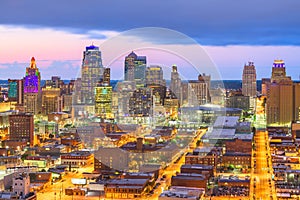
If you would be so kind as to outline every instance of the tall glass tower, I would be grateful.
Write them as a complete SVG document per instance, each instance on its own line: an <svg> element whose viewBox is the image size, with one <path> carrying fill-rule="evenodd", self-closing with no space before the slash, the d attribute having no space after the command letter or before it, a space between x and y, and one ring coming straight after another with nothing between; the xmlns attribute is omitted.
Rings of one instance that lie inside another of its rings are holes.
<svg viewBox="0 0 300 200"><path fill-rule="evenodd" d="M145 78L146 62L147 64L146 57L147 56L138 56L132 51L129 55L125 57L124 80L127 81L132 81L143 82Z"/></svg>
<svg viewBox="0 0 300 200"><path fill-rule="evenodd" d="M104 69L102 63L102 61L101 52L97 46L92 45L85 48L87 49L83 52L83 58L81 72L81 102L79 103L90 105L94 105L95 101L95 88L101 79L103 75Z"/></svg>

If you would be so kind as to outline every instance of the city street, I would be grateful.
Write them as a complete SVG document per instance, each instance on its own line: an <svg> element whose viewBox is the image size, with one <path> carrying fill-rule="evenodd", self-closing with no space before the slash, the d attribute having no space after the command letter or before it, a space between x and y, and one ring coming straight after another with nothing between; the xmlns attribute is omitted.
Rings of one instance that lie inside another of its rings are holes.
<svg viewBox="0 0 300 200"><path fill-rule="evenodd" d="M271 159L268 146L268 135L266 131L256 131L256 136L255 134L254 138L256 149L253 154L253 172L251 182L250 195L250 199L264 199L262 200L271 199L277 199L276 196L276 192L274 184L274 182L272 179L272 165L270 159Z"/></svg>
<svg viewBox="0 0 300 200"><path fill-rule="evenodd" d="M272 179L272 173L273 169L272 168L271 157L269 149L268 140L268 132L265 130L266 126L265 112L263 104L264 98L257 98L256 113L256 119L254 123L256 128L256 131L254 135L254 145L255 147L252 154L252 167L251 178L250 195L250 199L277 199L275 187L274 182Z"/></svg>

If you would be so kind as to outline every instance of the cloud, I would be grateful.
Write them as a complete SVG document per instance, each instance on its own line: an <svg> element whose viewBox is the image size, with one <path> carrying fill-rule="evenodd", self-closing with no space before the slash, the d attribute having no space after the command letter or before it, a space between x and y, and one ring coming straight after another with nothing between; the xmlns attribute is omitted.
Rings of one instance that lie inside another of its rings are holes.
<svg viewBox="0 0 300 200"><path fill-rule="evenodd" d="M125 1L121 0L111 1L106 0L102 1L95 0L83 1L79 0L67 1L37 1L33 0L21 1L12 1L6 0L1 2L0 13L0 24L21 25L28 27L49 27L60 30L63 29L78 34L86 35L90 38L95 38L102 39L108 37L100 31L120 32L139 27L161 27L173 29L181 32L197 40L200 44L209 45L300 45L300 13L298 9L300 5L300 1L289 0L285 1L275 0L267 0L263 1L255 0L251 1L221 0L198 0L184 1L180 0L150 1L129 0ZM146 37L145 40L150 39Z"/></svg>

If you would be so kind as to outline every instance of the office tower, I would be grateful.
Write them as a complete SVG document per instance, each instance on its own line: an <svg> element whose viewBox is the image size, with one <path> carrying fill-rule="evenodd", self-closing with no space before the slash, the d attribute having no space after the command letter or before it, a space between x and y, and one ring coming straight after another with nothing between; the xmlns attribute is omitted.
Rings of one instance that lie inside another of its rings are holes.
<svg viewBox="0 0 300 200"><path fill-rule="evenodd" d="M25 140L31 146L35 145L34 144L34 122L33 115L28 113L17 113L19 114L15 114L9 115L9 136L10 140L19 140L17 141Z"/></svg>
<svg viewBox="0 0 300 200"><path fill-rule="evenodd" d="M53 112L61 112L62 110L62 104L61 93L61 89L59 88L54 88L49 86L45 88L42 88L42 113L43 115L47 115Z"/></svg>
<svg viewBox="0 0 300 200"><path fill-rule="evenodd" d="M10 101L14 101L18 104L23 104L23 98L24 91L23 80L16 80L8 79L8 100Z"/></svg>
<svg viewBox="0 0 300 200"><path fill-rule="evenodd" d="M165 86L166 85L166 81L163 78L163 72L162 67L161 67L157 65L151 65L151 66L146 68L146 85L153 85L153 84L157 85L161 85Z"/></svg>
<svg viewBox="0 0 300 200"><path fill-rule="evenodd" d="M242 93L244 96L248 96L249 98L250 107L247 109L254 109L256 105L256 93L257 89L256 82L256 70L253 62L248 62L248 66L246 63L244 66L242 78Z"/></svg>
<svg viewBox="0 0 300 200"><path fill-rule="evenodd" d="M209 92L210 86L210 75L208 75L202 74L204 75L199 74L198 79L199 80L189 80L188 83L188 103L191 107L192 106L202 105L210 102L210 96Z"/></svg>
<svg viewBox="0 0 300 200"><path fill-rule="evenodd" d="M80 90L81 94L81 99L80 103L83 104L90 105L94 105L95 92L94 90L103 75L104 67L103 69L102 61L101 52L97 46L92 45L85 48L87 49L83 52L83 58L81 72L81 86Z"/></svg>
<svg viewBox="0 0 300 200"><path fill-rule="evenodd" d="M244 96L255 97L256 97L256 92L257 88L256 83L256 70L253 62L248 62L248 66L246 63L244 66L242 78L242 93Z"/></svg>
<svg viewBox="0 0 300 200"><path fill-rule="evenodd" d="M150 116L151 112L152 104L153 104L152 99L152 93L151 89L147 88L138 88L138 89L134 91L132 96L130 97L129 102L129 112L131 116Z"/></svg>
<svg viewBox="0 0 300 200"><path fill-rule="evenodd" d="M59 88L63 87L64 83L59 76L53 76L52 75L51 80L46 80L46 84L45 85L46 87Z"/></svg>
<svg viewBox="0 0 300 200"><path fill-rule="evenodd" d="M112 86L97 86L99 87L95 87L95 113L102 118L112 118Z"/></svg>
<svg viewBox="0 0 300 200"><path fill-rule="evenodd" d="M129 81L125 81L121 82L118 82L117 86L118 100L118 112L120 116L125 116L129 114L129 100L131 96L132 96L134 91L136 90L136 86L135 82Z"/></svg>
<svg viewBox="0 0 300 200"><path fill-rule="evenodd" d="M129 55L125 57L124 78L124 80L127 81L134 81L143 82L145 78L145 67L147 62L146 61L146 56L138 56L132 51Z"/></svg>
<svg viewBox="0 0 300 200"><path fill-rule="evenodd" d="M293 97L294 95L293 102L293 120L295 121L299 121L300 119L300 84L298 83L294 83L293 86Z"/></svg>
<svg viewBox="0 0 300 200"><path fill-rule="evenodd" d="M152 94L154 98L154 101L156 105L164 105L164 100L166 96L166 82L163 78L163 71L161 67L156 65L151 65L153 66L147 67L146 72L146 85L147 87L152 89Z"/></svg>
<svg viewBox="0 0 300 200"><path fill-rule="evenodd" d="M267 96L268 87L269 87L271 80L270 78L262 78L262 82L261 85L262 83L261 88L262 88L261 91L262 89L261 93L263 96Z"/></svg>
<svg viewBox="0 0 300 200"><path fill-rule="evenodd" d="M174 94L176 99L178 99L178 101L181 105L182 103L182 94L181 79L177 70L177 66L175 65L172 66L171 79L170 92Z"/></svg>
<svg viewBox="0 0 300 200"><path fill-rule="evenodd" d="M172 118L177 118L179 103L179 99L175 96L173 92L168 89L167 88L166 95L166 96L164 100L164 104L165 112Z"/></svg>
<svg viewBox="0 0 300 200"><path fill-rule="evenodd" d="M67 113L71 112L72 108L73 99L73 95L69 94L63 94L62 97L62 110L63 112L67 112Z"/></svg>
<svg viewBox="0 0 300 200"><path fill-rule="evenodd" d="M289 126L292 120L299 120L300 95L300 88L299 84L293 83L290 76L286 76L285 65L283 60L275 60L272 68L272 72L271 81L268 88L267 95L267 123L270 125L284 125Z"/></svg>
<svg viewBox="0 0 300 200"><path fill-rule="evenodd" d="M28 112L33 114L37 114L41 112L41 88L40 84L41 78L39 70L36 65L35 59L33 56L31 60L30 66L26 68L26 74L24 78L24 104L25 112Z"/></svg>
<svg viewBox="0 0 300 200"><path fill-rule="evenodd" d="M100 81L100 85L109 86L110 84L110 68L104 68L103 76L102 76Z"/></svg>

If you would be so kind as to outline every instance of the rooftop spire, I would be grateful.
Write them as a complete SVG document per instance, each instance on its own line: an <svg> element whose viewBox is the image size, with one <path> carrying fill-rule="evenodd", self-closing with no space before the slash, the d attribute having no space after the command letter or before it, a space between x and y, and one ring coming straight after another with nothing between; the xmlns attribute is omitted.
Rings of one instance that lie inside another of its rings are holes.
<svg viewBox="0 0 300 200"><path fill-rule="evenodd" d="M32 56L31 61L30 68L36 68L35 58L33 57Z"/></svg>

